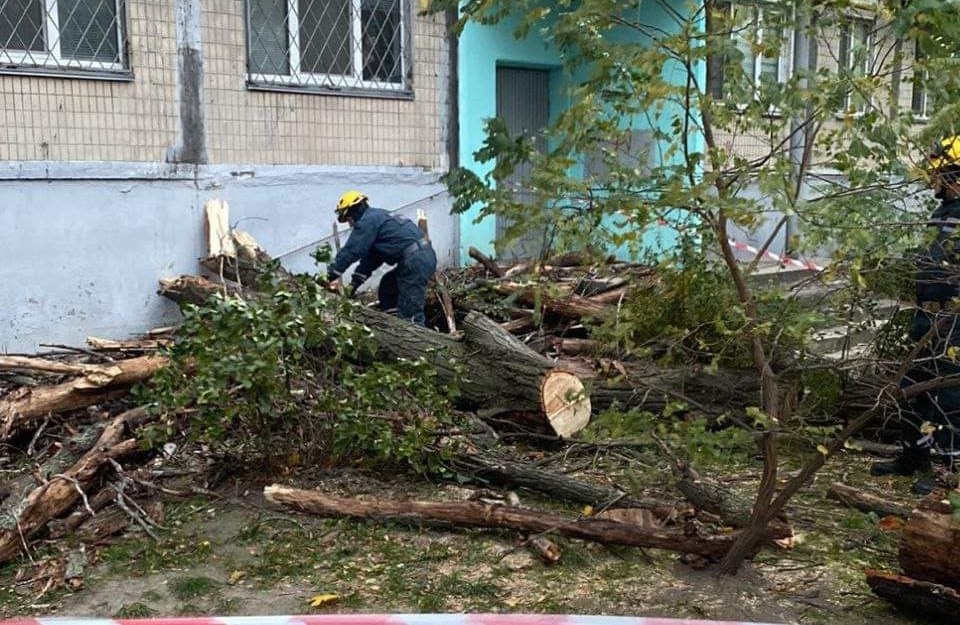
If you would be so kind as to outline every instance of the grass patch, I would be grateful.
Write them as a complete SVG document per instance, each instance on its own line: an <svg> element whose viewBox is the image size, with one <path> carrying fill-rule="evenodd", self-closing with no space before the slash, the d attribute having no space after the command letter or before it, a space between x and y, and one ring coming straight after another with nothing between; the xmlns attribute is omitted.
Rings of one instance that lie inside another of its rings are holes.
<svg viewBox="0 0 960 625"><path fill-rule="evenodd" d="M125 604L120 607L114 615L114 618L121 618L125 619L132 618L148 618L157 614L158 612L145 603L139 602L135 602L130 604Z"/></svg>
<svg viewBox="0 0 960 625"><path fill-rule="evenodd" d="M200 576L196 577L185 577L174 580L170 583L171 594L178 599L182 601L186 601L207 596L218 595L220 591L220 583L208 577Z"/></svg>

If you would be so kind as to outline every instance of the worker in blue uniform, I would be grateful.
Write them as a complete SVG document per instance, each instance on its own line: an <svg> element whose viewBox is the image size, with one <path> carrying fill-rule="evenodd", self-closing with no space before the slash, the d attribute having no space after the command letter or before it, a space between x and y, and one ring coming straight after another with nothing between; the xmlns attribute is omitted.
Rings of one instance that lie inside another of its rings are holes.
<svg viewBox="0 0 960 625"><path fill-rule="evenodd" d="M351 265L359 263L352 276L350 289L353 293L383 264L396 266L381 278L378 290L379 308L420 325L425 325L425 306L427 285L436 270L437 260L434 250L417 225L411 221L381 209L369 206L367 196L358 191L348 191L340 199L335 210L339 223L350 223L352 230L348 240L328 268L328 288L338 292L342 287L342 276Z"/></svg>
<svg viewBox="0 0 960 625"><path fill-rule="evenodd" d="M903 383L907 387L913 384L960 375L960 363L956 358L956 347L960 346L960 135L941 140L927 161L932 187L941 203L932 214L928 223L930 244L917 258L916 305L910 335L913 341L920 341L933 329L934 334L911 367ZM892 461L873 464L873 475L910 475L928 469L933 460L954 472L960 459L960 387L945 385L940 388L924 393L913 399L901 417L901 453ZM926 492L933 489L933 481L925 478L913 485L916 492Z"/></svg>

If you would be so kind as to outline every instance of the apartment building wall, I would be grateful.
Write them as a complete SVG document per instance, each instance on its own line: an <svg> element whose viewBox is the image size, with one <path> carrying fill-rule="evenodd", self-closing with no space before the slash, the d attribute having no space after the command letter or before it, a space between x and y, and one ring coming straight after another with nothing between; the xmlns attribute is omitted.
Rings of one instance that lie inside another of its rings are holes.
<svg viewBox="0 0 960 625"><path fill-rule="evenodd" d="M0 109L5 123L0 131L0 279L8 288L8 305L0 309L0 352L35 352L41 343L81 344L87 336L122 337L176 321L178 310L155 294L158 279L198 271L197 259L204 255L203 205L209 198L225 199L231 206L231 221L250 233L293 271L315 271L309 252L332 239L333 206L342 192L356 187L367 193L374 204L413 218L422 209L428 216L432 241L442 263L457 262L458 222L450 213L451 202L438 178L448 166L448 42L443 17L423 17L411 11L412 75L409 90L397 95L248 90L243 0L125 0L131 76L115 80L0 74ZM200 52L201 72L184 64L185 52Z"/></svg>
<svg viewBox="0 0 960 625"><path fill-rule="evenodd" d="M858 14L861 19L871 24L873 37L869 73L876 76L886 87L882 97L876 98L870 103L886 113L890 113L894 99L900 111L909 111L913 103L913 63L915 44L910 40L900 42L899 51L893 33L866 8L861 8ZM789 121L771 112L769 127L747 127L734 130L721 130L715 133L717 144L729 150L738 157L750 160L759 160L769 155L773 148L788 149L790 129ZM816 69L836 73L841 63L841 27L835 24L820 27L818 36L810 41L815 47ZM732 234L738 240L759 247L766 243L783 217L782 213L770 207L760 224L751 229L734 228ZM820 180L843 182L838 173L829 167L829 157L820 146L815 146L811 156L810 171ZM820 133L830 133L848 122L847 116L840 110L820 128ZM790 228L781 228L770 247L771 253L782 254L787 248L787 239ZM769 204L768 200L755 184L743 191L743 196ZM815 197L821 193L812 179L802 186L802 197ZM807 60L790 58L788 65L790 69ZM905 206L920 203L915 197L904 197ZM906 159L916 155L904 153ZM787 53L793 55L789 45Z"/></svg>

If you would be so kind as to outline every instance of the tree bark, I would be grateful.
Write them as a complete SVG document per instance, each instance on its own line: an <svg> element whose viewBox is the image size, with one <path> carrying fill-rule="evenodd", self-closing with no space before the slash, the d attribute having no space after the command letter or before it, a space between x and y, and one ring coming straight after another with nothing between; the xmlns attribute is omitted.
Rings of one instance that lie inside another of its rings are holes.
<svg viewBox="0 0 960 625"><path fill-rule="evenodd" d="M912 507L904 504L884 499L876 495L859 490L842 483L834 483L829 488L827 493L828 497L863 512L874 512L882 517L889 516L896 516L906 519L911 515Z"/></svg>
<svg viewBox="0 0 960 625"><path fill-rule="evenodd" d="M598 510L608 508L646 508L669 512L670 506L660 501L635 498L615 487L598 485L541 469L528 463L513 461L481 454L461 454L449 459L448 464L452 469L478 481L539 492L567 502L591 506Z"/></svg>
<svg viewBox="0 0 960 625"><path fill-rule="evenodd" d="M930 582L917 580L909 577L888 572L867 569L866 574L868 584L874 593L898 606L943 618L942 623L954 622L960 610L960 594L956 589Z"/></svg>
<svg viewBox="0 0 960 625"><path fill-rule="evenodd" d="M534 352L491 320L477 313L469 313L462 323L463 338L459 339L433 331L372 309L358 306L353 309L354 319L369 328L374 333L378 359L427 359L437 370L437 383L445 386L456 384L459 392L458 404L467 409L480 409L494 413L513 413L527 417L531 414L541 424L560 437L569 437L587 425L591 413L590 399L577 375L556 368L555 363ZM161 294L180 301L202 302L219 289L214 283L198 278L186 277L161 284Z"/></svg>
<svg viewBox="0 0 960 625"><path fill-rule="evenodd" d="M341 516L379 520L390 519L414 523L443 524L464 527L507 529L535 533L552 532L574 538L608 544L664 549L715 558L721 555L730 547L736 534L710 536L688 535L681 531L669 531L596 518L576 518L494 504L474 502L437 502L380 500L369 501L331 496L318 491L300 490L272 484L264 489L264 496L270 502L300 511L323 516Z"/></svg>
<svg viewBox="0 0 960 625"><path fill-rule="evenodd" d="M904 528L899 554L899 561L905 574L915 579L942 584L953 587L960 587L960 525L954 517L952 508L941 491L933 494L922 500L917 507L910 515Z"/></svg>
<svg viewBox="0 0 960 625"><path fill-rule="evenodd" d="M536 289L511 283L499 283L494 286L496 291L504 295L512 295L517 292L520 301L529 306L541 306L547 310L568 318L575 319L587 318L596 319L602 319L609 311L608 306L596 302L591 299L572 294L562 297L553 297L545 293L537 293Z"/></svg>
<svg viewBox="0 0 960 625"><path fill-rule="evenodd" d="M34 371L44 373L66 375L88 375L114 377L121 374L122 370L114 365L100 365L68 363L40 358L9 356L0 356L0 370L17 370Z"/></svg>
<svg viewBox="0 0 960 625"><path fill-rule="evenodd" d="M589 296L589 300L594 303L606 306L614 305L629 296L630 290L630 286L625 286L594 295Z"/></svg>
<svg viewBox="0 0 960 625"><path fill-rule="evenodd" d="M477 261L489 272L494 276L499 278L504 276L504 270L498 266L494 260L484 254L474 247L470 247L468 250L468 255L472 258Z"/></svg>
<svg viewBox="0 0 960 625"><path fill-rule="evenodd" d="M73 507L81 498L80 490L87 486L103 464L111 458L116 458L134 452L138 447L136 439L124 439L128 424L143 417L143 410L135 409L121 414L106 426L92 426L78 436L84 440L95 440L93 446L74 464L62 472L54 475L8 507L5 501L5 510L0 519L0 562L9 561L24 547L24 543L50 520L57 517Z"/></svg>
<svg viewBox="0 0 960 625"><path fill-rule="evenodd" d="M150 356L120 361L107 367L99 367L77 378L55 386L25 387L16 390L0 400L0 440L6 440L17 431L33 424L47 416L83 408L125 395L133 384L147 380L166 365L167 361L164 357Z"/></svg>

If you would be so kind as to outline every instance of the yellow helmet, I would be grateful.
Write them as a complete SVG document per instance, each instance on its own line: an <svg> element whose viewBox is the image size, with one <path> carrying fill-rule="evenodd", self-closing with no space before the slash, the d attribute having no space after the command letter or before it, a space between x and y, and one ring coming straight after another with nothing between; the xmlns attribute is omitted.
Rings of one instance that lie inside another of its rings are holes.
<svg viewBox="0 0 960 625"><path fill-rule="evenodd" d="M367 196L360 191L352 190L343 194L339 200L336 209L337 214L341 219L343 221L349 209L362 203L368 200Z"/></svg>
<svg viewBox="0 0 960 625"><path fill-rule="evenodd" d="M940 141L929 156L928 163L929 170L935 171L951 167L960 167L960 136L955 135L946 138Z"/></svg>

